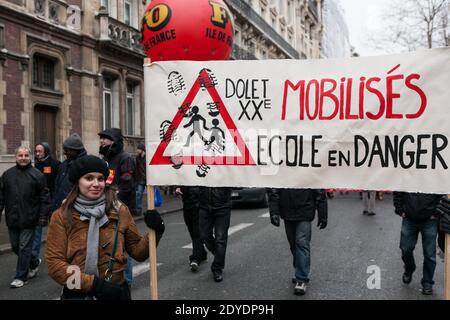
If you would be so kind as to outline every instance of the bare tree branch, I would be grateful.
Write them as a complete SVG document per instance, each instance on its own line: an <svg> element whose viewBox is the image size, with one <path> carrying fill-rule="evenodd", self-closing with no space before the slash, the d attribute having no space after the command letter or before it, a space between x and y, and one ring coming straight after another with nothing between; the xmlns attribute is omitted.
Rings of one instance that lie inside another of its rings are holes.
<svg viewBox="0 0 450 320"><path fill-rule="evenodd" d="M430 48L449 45L448 28L448 19L450 4L450 0L393 0L383 15L383 29L375 32L369 39L372 47L378 50L381 48L388 52L409 51L425 47Z"/></svg>

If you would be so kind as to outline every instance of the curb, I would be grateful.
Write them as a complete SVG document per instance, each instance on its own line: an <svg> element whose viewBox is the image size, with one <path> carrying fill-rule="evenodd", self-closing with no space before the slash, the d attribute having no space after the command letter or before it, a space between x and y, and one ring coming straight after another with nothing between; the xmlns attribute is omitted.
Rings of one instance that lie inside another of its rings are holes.
<svg viewBox="0 0 450 320"><path fill-rule="evenodd" d="M6 254L12 252L12 249L10 244L3 244L5 245L0 245L0 255ZM176 208L159 211L161 215L163 215L179 211L182 211L182 206L178 208ZM139 221L143 219L144 218L143 215L139 215L141 216L134 217L135 222L136 221ZM46 238L43 238L41 242L41 244L47 243L46 242Z"/></svg>

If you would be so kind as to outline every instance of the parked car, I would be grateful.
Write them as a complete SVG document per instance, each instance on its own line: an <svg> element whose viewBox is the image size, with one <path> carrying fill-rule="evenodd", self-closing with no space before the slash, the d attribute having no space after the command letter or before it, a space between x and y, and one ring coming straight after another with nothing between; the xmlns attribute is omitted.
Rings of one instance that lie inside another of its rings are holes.
<svg viewBox="0 0 450 320"><path fill-rule="evenodd" d="M264 208L268 207L268 199L266 193L266 188L233 188L232 193L232 202L233 206L246 205L253 205Z"/></svg>

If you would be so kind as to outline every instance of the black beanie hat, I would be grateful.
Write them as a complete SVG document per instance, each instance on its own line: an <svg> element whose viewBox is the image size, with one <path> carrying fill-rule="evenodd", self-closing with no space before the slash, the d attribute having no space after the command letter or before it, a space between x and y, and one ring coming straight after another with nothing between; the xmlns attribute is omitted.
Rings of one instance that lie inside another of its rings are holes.
<svg viewBox="0 0 450 320"><path fill-rule="evenodd" d="M75 150L84 150L84 146L82 142L81 138L78 133L74 133L66 139L63 144L63 148Z"/></svg>
<svg viewBox="0 0 450 320"><path fill-rule="evenodd" d="M95 156L91 155L87 155L78 158L72 162L68 174L70 182L75 183L83 176L88 173L94 172L98 172L103 174L106 180L109 175L109 171L107 163L103 160Z"/></svg>

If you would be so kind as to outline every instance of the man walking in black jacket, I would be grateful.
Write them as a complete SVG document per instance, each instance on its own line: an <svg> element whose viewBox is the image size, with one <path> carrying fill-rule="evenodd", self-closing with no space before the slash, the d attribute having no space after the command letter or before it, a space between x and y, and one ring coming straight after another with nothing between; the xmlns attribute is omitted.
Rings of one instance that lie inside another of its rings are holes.
<svg viewBox="0 0 450 320"><path fill-rule="evenodd" d="M52 212L59 208L66 197L69 194L73 187L73 183L69 181L68 174L69 170L71 166L75 160L88 154L87 153L80 136L76 133L72 133L63 143L63 151L66 158L59 167L58 172L56 179L55 184L54 194L52 198Z"/></svg>
<svg viewBox="0 0 450 320"><path fill-rule="evenodd" d="M53 198L55 189L55 182L60 164L60 162L52 158L50 152L50 148L47 142L42 142L35 145L35 168L45 175L46 183L49 190L50 198L50 202ZM35 230L34 237L32 245L32 261L38 261L39 263L36 267L30 270L28 276L30 278L34 278L37 274L39 270L39 266L42 260L39 258L40 254L41 243L42 233L42 227L38 225Z"/></svg>
<svg viewBox="0 0 450 320"><path fill-rule="evenodd" d="M307 285L309 281L310 265L311 222L314 220L316 209L318 213L318 221L317 225L320 229L324 229L327 225L328 210L325 190L313 189L269 189L269 207L271 223L275 226L280 227L280 218L284 219L285 225L285 229L291 252L293 256L293 263L295 270L295 277L293 281L295 284L294 293L298 295L302 295L306 293Z"/></svg>
<svg viewBox="0 0 450 320"><path fill-rule="evenodd" d="M100 136L100 144L99 153L103 155L103 159L108 163L110 172L107 183L107 184L118 187L118 197L129 209L131 213L135 213L136 202L135 189L135 182L134 178L135 174L135 162L132 156L128 153L124 151L123 138L122 131L118 128L108 128L97 134Z"/></svg>
<svg viewBox="0 0 450 320"><path fill-rule="evenodd" d="M16 161L16 166L6 170L0 178L0 217L4 208L12 250L18 257L15 279L10 284L10 288L20 288L27 282L29 270L38 267L39 261L33 260L31 255L33 238L35 229L38 224L42 226L47 225L49 210L49 194L44 175L38 170L31 165L31 152L29 148L25 147L20 147L15 151Z"/></svg>
<svg viewBox="0 0 450 320"><path fill-rule="evenodd" d="M404 273L402 277L403 283L408 284L412 281L412 275L416 268L413 252L417 242L419 233L421 234L424 259L423 264L423 276L421 280L422 288L422 294L427 295L432 295L433 280L436 264L436 241L438 229L438 219L437 206L443 195L418 193L394 192L394 200L395 213L402 217L402 224L400 240L400 248L402 252L402 259L404 263Z"/></svg>

